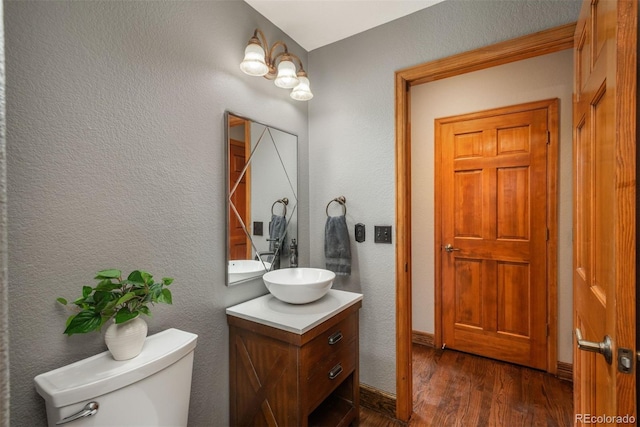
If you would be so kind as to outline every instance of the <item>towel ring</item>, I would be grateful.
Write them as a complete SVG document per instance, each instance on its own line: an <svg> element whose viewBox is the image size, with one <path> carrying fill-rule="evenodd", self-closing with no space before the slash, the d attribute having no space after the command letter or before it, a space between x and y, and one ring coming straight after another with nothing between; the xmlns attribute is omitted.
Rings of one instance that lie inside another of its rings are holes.
<svg viewBox="0 0 640 427"><path fill-rule="evenodd" d="M336 202L340 204L342 206L343 210L343 216L346 216L347 211L346 204L346 199L343 195L333 199L327 204L326 209L326 214L329 218L329 214L328 210L331 203Z"/></svg>
<svg viewBox="0 0 640 427"><path fill-rule="evenodd" d="M275 201L272 205L271 210L271 214L274 215L274 208L276 204L281 203L283 206L284 211L283 216L287 217L286 216L287 210L287 206L289 202L288 198L284 197L286 198L279 199Z"/></svg>

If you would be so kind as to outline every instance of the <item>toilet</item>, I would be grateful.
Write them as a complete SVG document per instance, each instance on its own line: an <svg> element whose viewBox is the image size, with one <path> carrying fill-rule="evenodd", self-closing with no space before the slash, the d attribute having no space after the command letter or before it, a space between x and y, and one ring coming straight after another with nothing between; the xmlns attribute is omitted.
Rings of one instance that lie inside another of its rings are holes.
<svg viewBox="0 0 640 427"><path fill-rule="evenodd" d="M194 350L196 346L197 335L176 329L169 329L147 337L142 351L136 358L116 362L108 351L37 376L34 380L37 392L45 399L48 426L65 425L72 427L96 427L187 426Z"/></svg>

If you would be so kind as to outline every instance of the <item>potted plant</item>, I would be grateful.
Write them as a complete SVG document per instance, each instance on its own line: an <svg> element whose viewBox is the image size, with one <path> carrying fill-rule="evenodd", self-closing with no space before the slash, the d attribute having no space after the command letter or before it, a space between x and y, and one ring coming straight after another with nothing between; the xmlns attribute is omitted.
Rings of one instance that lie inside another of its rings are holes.
<svg viewBox="0 0 640 427"><path fill-rule="evenodd" d="M67 318L65 334L70 335L100 330L103 325L111 319L114 320L105 333L105 341L115 360L125 360L136 356L141 352L147 332L147 323L140 317L140 313L151 317L149 306L158 303L172 304L172 293L167 287L173 282L173 278L164 278L159 282L155 282L151 274L142 270L135 270L123 281L121 270L110 269L99 271L95 278L98 282L95 287L83 286L82 291L82 296L72 302L81 310ZM68 304L67 300L59 297L57 301L64 305Z"/></svg>

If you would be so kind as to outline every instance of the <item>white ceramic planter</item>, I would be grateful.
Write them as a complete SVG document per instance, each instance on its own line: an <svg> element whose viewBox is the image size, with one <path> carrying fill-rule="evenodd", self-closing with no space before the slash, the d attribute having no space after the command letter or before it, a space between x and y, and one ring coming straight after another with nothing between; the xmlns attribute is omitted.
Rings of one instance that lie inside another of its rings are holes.
<svg viewBox="0 0 640 427"><path fill-rule="evenodd" d="M107 328L105 335L105 342L114 359L117 360L127 360L137 356L141 351L147 335L148 328L145 321L139 316L124 323L119 324L113 323Z"/></svg>

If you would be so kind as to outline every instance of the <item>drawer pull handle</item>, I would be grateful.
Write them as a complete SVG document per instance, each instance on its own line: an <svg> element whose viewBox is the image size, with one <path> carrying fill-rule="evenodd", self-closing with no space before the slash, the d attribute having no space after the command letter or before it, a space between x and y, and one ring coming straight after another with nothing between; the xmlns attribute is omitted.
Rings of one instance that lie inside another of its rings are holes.
<svg viewBox="0 0 640 427"><path fill-rule="evenodd" d="M341 365L342 364L338 364L335 366L329 371L328 376L330 380L334 380L336 378L342 373L343 369Z"/></svg>
<svg viewBox="0 0 640 427"><path fill-rule="evenodd" d="M343 337L343 335L341 331L338 331L336 332L330 336L329 335L328 341L329 345L333 345L339 342Z"/></svg>

